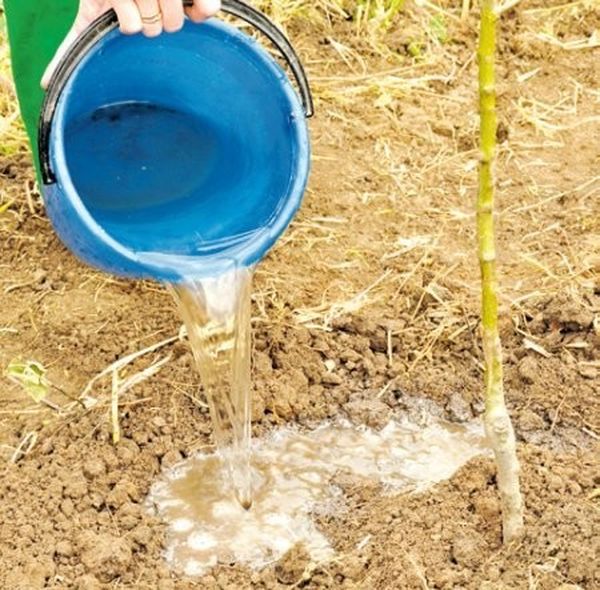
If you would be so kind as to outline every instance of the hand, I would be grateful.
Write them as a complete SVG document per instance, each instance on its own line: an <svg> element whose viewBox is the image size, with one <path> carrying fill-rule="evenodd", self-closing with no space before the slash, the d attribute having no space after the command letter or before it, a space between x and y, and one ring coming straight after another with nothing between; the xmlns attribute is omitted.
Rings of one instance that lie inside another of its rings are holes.
<svg viewBox="0 0 600 590"><path fill-rule="evenodd" d="M80 0L79 10L73 26L61 44L42 77L42 87L46 88L55 69L63 55L82 32L95 20L110 9L114 9L118 17L121 32L125 34L133 34L142 32L149 37L157 36L163 32L176 32L182 28L184 21L184 10L182 0ZM220 0L194 0L194 6L185 9L189 18L195 22L200 22L212 16L220 10L221 4Z"/></svg>

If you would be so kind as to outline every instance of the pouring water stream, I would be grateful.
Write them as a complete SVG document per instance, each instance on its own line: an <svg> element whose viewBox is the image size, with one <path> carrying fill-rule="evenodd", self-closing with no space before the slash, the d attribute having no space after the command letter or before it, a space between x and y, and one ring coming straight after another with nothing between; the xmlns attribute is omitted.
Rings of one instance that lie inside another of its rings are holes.
<svg viewBox="0 0 600 590"><path fill-rule="evenodd" d="M174 298L186 326L196 365L201 378L213 425L213 432L218 454L226 467L236 496L241 506L247 510L252 506L253 498L250 458L251 448L251 293L254 268L238 267L217 277L185 281L178 284L170 284L168 288Z"/></svg>

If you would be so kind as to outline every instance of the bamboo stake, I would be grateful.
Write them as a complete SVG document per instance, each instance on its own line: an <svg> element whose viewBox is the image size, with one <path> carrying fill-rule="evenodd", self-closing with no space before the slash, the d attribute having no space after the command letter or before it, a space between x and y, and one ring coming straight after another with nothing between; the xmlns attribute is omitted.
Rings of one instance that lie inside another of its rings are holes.
<svg viewBox="0 0 600 590"><path fill-rule="evenodd" d="M501 497L504 542L508 543L519 537L523 531L523 506L519 481L519 467L514 430L505 403L503 379L502 349L498 328L498 307L494 215L494 199L495 195L494 168L497 129L495 80L496 28L498 16L496 9L496 0L481 0L481 27L478 57L479 63L480 115L481 119L480 136L481 159L480 163L479 196L477 204L477 223L482 295L482 335L485 358L485 383L486 407L484 420L486 432L496 459L498 485Z"/></svg>

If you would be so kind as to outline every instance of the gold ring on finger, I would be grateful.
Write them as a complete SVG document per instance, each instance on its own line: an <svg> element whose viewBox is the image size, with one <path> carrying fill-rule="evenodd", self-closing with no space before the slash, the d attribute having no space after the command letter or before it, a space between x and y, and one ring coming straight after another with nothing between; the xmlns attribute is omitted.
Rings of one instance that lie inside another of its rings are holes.
<svg viewBox="0 0 600 590"><path fill-rule="evenodd" d="M144 17L143 15L141 19L143 23L148 25L151 24L157 24L161 22L162 18L160 13L153 14L155 15Z"/></svg>

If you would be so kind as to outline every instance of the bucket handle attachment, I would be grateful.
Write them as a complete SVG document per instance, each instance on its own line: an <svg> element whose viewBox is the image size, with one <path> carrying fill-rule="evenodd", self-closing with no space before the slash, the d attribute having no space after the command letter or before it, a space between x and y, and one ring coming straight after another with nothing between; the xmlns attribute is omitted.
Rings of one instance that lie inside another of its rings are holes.
<svg viewBox="0 0 600 590"><path fill-rule="evenodd" d="M74 43L58 65L50 81L41 110L38 133L38 147L42 180L45 185L56 183L56 178L51 166L49 150L51 126L60 96L69 78L83 58L99 39L116 27L118 20L114 10L109 10L88 27ZM289 66L297 83L306 118L311 118L314 113L314 105L309 83L303 66L294 48L283 32L264 14L241 0L222 0L222 11L245 21L267 37L279 51ZM193 6L193 0L183 0L184 7Z"/></svg>

